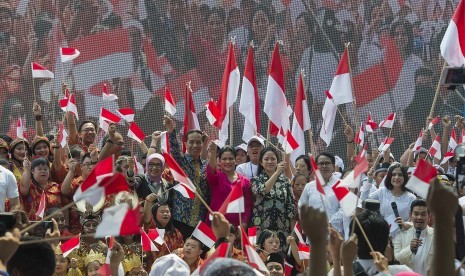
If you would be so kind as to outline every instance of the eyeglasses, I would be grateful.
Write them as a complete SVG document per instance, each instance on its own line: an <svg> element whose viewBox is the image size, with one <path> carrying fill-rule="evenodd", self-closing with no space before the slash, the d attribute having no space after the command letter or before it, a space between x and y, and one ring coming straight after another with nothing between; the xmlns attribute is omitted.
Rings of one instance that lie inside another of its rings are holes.
<svg viewBox="0 0 465 276"><path fill-rule="evenodd" d="M36 168L34 169L40 172L45 172L49 171L49 168Z"/></svg>
<svg viewBox="0 0 465 276"><path fill-rule="evenodd" d="M161 168L162 166L162 164L161 163L157 163L153 164L154 163L149 163L148 166L150 168L155 168L153 167L157 168Z"/></svg>
<svg viewBox="0 0 465 276"><path fill-rule="evenodd" d="M321 162L317 163L318 167L326 167L332 165L332 162L328 162L330 161L326 162Z"/></svg>

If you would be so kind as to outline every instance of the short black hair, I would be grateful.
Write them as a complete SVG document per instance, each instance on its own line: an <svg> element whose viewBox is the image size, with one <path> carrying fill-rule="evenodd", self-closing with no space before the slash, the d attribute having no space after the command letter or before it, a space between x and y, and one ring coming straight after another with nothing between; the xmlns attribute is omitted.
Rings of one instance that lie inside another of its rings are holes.
<svg viewBox="0 0 465 276"><path fill-rule="evenodd" d="M389 235L390 229L388 224L380 213L369 210L365 210L356 216L359 221L365 232L374 250L380 252L384 252L388 244ZM354 232L358 238L358 257L361 259L372 259L372 256L370 254L371 250L366 241L363 237L361 230L357 223L354 228ZM351 226L356 222L352 221Z"/></svg>
<svg viewBox="0 0 465 276"><path fill-rule="evenodd" d="M296 158L295 162L297 162L297 161L302 159L305 163L309 172L313 172L312 171L310 160L308 156L306 155L301 155Z"/></svg>
<svg viewBox="0 0 465 276"><path fill-rule="evenodd" d="M200 130L194 129L190 130L184 135L186 141L188 141L188 136L193 133L196 133L201 135L202 136L203 134Z"/></svg>
<svg viewBox="0 0 465 276"><path fill-rule="evenodd" d="M264 244L267 239L271 237L275 237L279 239L279 237L277 233L271 230L266 229L262 231L259 236L257 242L258 249L264 249Z"/></svg>
<svg viewBox="0 0 465 276"><path fill-rule="evenodd" d="M218 156L221 160L221 157L224 153L229 152L235 157L236 157L236 152L234 148L228 145L229 146L226 146L220 149L218 153Z"/></svg>
<svg viewBox="0 0 465 276"><path fill-rule="evenodd" d="M411 204L410 209L410 214L414 213L413 212L414 207L420 206L421 207L427 207L426 201L422 199L418 199L414 200ZM429 214L429 210L428 208L428 212Z"/></svg>
<svg viewBox="0 0 465 276"><path fill-rule="evenodd" d="M316 163L318 163L318 161L321 156L325 156L329 158L330 159L332 164L335 165L335 156L332 154L328 152L320 152L322 153L318 154L315 160Z"/></svg>
<svg viewBox="0 0 465 276"><path fill-rule="evenodd" d="M20 275L31 275L52 276L54 275L56 263L55 258L55 253L50 244L42 242L32 244L20 245L15 253L7 264L7 271L11 276L15 272L19 272ZM37 237L27 236L21 238L21 241L28 241L42 239Z"/></svg>
<svg viewBox="0 0 465 276"><path fill-rule="evenodd" d="M277 159L277 161L278 165L280 161L280 157L278 152L275 148L271 146L266 146L268 147L263 148L260 153L259 158L259 163L257 171L257 175L261 173L264 169L262 165L261 164L263 158L266 153L270 151L274 153L275 154Z"/></svg>
<svg viewBox="0 0 465 276"><path fill-rule="evenodd" d="M90 152L89 154L88 152L84 154L81 159L80 158L81 164L82 164L86 158L90 158L91 160Z"/></svg>
<svg viewBox="0 0 465 276"><path fill-rule="evenodd" d="M5 134L0 134L0 139L3 139L4 140L9 144L14 140L9 136Z"/></svg>
<svg viewBox="0 0 465 276"><path fill-rule="evenodd" d="M48 161L46 159L42 158L38 158L34 159L31 163L31 171L35 168L39 166L47 166L48 168L49 164Z"/></svg>
<svg viewBox="0 0 465 276"><path fill-rule="evenodd" d="M94 126L95 130L97 130L97 126L95 122L89 120L85 120L83 121L79 124L79 126L78 131L81 132L82 130L82 128L85 124L90 123Z"/></svg>
<svg viewBox="0 0 465 276"><path fill-rule="evenodd" d="M405 166L404 166L400 163L393 163L389 168L387 173L386 176L385 182L385 186L388 190L392 190L394 188L391 182L392 178L393 169L400 168L404 178L404 182L402 185L402 189L403 191L407 191L406 185L409 178L407 170Z"/></svg>
<svg viewBox="0 0 465 276"><path fill-rule="evenodd" d="M132 156L132 154L130 150L125 149L124 148L121 152L120 156Z"/></svg>

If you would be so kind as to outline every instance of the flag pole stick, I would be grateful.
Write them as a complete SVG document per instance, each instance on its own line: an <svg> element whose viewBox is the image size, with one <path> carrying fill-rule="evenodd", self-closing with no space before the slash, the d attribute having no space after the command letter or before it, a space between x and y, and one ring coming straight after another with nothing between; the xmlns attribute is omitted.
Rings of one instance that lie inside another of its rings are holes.
<svg viewBox="0 0 465 276"><path fill-rule="evenodd" d="M359 227L361 232L365 239L371 251L371 252L375 252L375 251L372 246L362 226L357 217L355 215L355 221Z"/></svg>
<svg viewBox="0 0 465 276"><path fill-rule="evenodd" d="M75 205L75 203L73 200L72 202L66 205L52 213L46 216L41 220L43 221L38 221L21 230L19 234L23 234L34 228L40 224L44 221L52 218L58 213L62 212L67 209Z"/></svg>
<svg viewBox="0 0 465 276"><path fill-rule="evenodd" d="M230 130L229 131L229 135L230 143L231 147L234 147L233 138L233 117L234 119L233 112L233 107L232 105L229 109L229 115L230 119L229 126Z"/></svg>
<svg viewBox="0 0 465 276"><path fill-rule="evenodd" d="M430 117L432 117L434 113L434 109L436 104L439 92L441 85L441 76L447 66L447 62L445 60L443 64L443 65L439 79L436 89L435 94L430 111L429 116Z"/></svg>
<svg viewBox="0 0 465 276"><path fill-rule="evenodd" d="M238 213L239 217L239 224L242 228L242 222L241 215L242 213L240 212ZM241 236L241 250L243 255L244 253L244 251L242 239L243 239L242 235ZM242 234L242 230L241 233Z"/></svg>
<svg viewBox="0 0 465 276"><path fill-rule="evenodd" d="M270 142L270 125L271 123L269 119L268 121L268 125L266 139L266 146L269 146Z"/></svg>
<svg viewBox="0 0 465 276"><path fill-rule="evenodd" d="M59 237L54 237L37 239L33 240L21 241L20 244L21 245L35 244L45 242L50 242L59 241L72 238L73 237L67 236L57 236ZM94 237L95 234L94 233L91 233L87 234L80 234L80 238Z"/></svg>
<svg viewBox="0 0 465 276"><path fill-rule="evenodd" d="M312 129L312 125L310 122L310 128L308 129L310 148L310 152L315 155L314 151L313 134ZM305 86L304 77L305 79L304 69L301 69L302 84L303 86L304 93L305 99L308 106L308 103L307 98L308 100L307 92L309 92L311 88L310 85L306 91Z"/></svg>
<svg viewBox="0 0 465 276"><path fill-rule="evenodd" d="M357 111L356 103L356 99L354 91L354 87L352 77L352 70L351 66L349 50L350 42L345 43L345 45L347 53L348 64L349 70L349 74L351 86L353 101L354 113L354 117L356 128L356 132L354 133L357 133L359 129L359 125ZM355 151L355 154L357 154L357 146L354 147Z"/></svg>
<svg viewBox="0 0 465 276"><path fill-rule="evenodd" d="M34 102L37 102L37 100L35 88L35 84L34 77L32 77L32 81L33 89Z"/></svg>

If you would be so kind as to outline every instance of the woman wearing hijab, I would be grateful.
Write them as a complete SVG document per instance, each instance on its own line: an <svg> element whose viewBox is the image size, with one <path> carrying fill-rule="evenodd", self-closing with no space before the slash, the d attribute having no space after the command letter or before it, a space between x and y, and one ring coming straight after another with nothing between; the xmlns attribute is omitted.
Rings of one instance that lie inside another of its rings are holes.
<svg viewBox="0 0 465 276"><path fill-rule="evenodd" d="M130 166L127 173L128 180L133 190L135 190L138 196L141 201L146 199L146 197L153 193L154 194L158 195L157 200L158 202L163 203L167 202L170 198L168 190L170 183L163 177L163 173L165 169L165 159L161 154L155 153L149 155L146 160L146 171L145 175L141 174L135 175L132 167Z"/></svg>

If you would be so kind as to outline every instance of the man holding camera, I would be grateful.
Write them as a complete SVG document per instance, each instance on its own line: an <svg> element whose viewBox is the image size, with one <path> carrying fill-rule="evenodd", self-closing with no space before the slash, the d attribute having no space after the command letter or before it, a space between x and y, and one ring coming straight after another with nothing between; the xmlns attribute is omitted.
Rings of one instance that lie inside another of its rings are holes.
<svg viewBox="0 0 465 276"><path fill-rule="evenodd" d="M429 217L430 213L427 207L426 202L422 199L418 199L412 202L410 210L410 219L414 226L400 231L394 241L394 251L396 259L402 264L406 265L416 272L425 275L431 266L433 250L433 243L434 229L428 226Z"/></svg>

